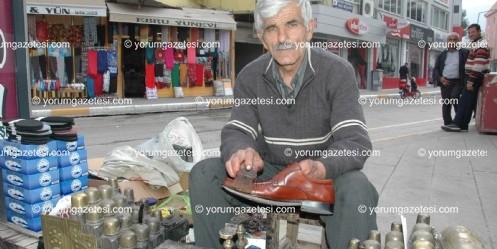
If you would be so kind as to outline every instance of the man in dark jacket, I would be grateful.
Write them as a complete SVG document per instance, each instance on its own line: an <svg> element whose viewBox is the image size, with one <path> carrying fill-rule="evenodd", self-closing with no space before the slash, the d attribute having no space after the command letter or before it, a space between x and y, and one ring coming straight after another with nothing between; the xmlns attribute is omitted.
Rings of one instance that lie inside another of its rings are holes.
<svg viewBox="0 0 497 249"><path fill-rule="evenodd" d="M466 79L465 68L465 64L469 51L465 49L457 49L457 43L460 42L460 36L454 32L447 37L447 50L444 50L438 57L436 61L432 76L435 85L441 87L441 96L443 100L442 107L442 113L444 125L448 125L452 123L452 118L451 111L453 105L455 112L457 112L457 103Z"/></svg>
<svg viewBox="0 0 497 249"><path fill-rule="evenodd" d="M404 65L400 67L399 71L400 79L406 79L407 81L407 77L409 73L408 64L409 63L405 63Z"/></svg>

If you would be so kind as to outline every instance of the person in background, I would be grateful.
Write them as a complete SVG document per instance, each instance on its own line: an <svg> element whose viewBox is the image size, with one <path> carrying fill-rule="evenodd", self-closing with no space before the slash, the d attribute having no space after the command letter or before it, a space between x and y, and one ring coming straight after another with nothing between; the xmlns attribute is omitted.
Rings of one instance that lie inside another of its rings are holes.
<svg viewBox="0 0 497 249"><path fill-rule="evenodd" d="M404 65L400 67L399 71L400 79L405 79L407 80L409 72L408 65L408 63L405 63Z"/></svg>
<svg viewBox="0 0 497 249"><path fill-rule="evenodd" d="M452 123L441 127L445 131L452 132L467 131L469 123L471 119L473 111L477 103L478 94L480 86L483 84L484 74L490 71L489 63L490 61L490 52L486 41L482 38L480 26L477 24L471 24L467 29L469 38L472 41L469 46L470 50L468 57L465 64L466 80L458 106L455 118Z"/></svg>
<svg viewBox="0 0 497 249"><path fill-rule="evenodd" d="M460 38L458 34L452 31L447 38L447 50L445 50L437 57L432 76L436 86L439 86L441 90L441 97L443 100L442 109L442 113L444 125L452 124L453 121L451 111L452 113L452 106L457 113L457 104L463 88L466 81L465 66L469 51L463 48L459 49L457 43L460 42Z"/></svg>

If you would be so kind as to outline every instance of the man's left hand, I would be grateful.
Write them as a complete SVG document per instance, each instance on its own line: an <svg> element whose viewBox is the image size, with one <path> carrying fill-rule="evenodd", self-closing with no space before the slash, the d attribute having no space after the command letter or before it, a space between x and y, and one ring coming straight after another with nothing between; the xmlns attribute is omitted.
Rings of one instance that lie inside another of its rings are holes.
<svg viewBox="0 0 497 249"><path fill-rule="evenodd" d="M473 83L471 82L467 82L467 83L466 87L468 91L473 91L474 89Z"/></svg>
<svg viewBox="0 0 497 249"><path fill-rule="evenodd" d="M324 164L319 161L311 160L312 159L307 159L300 162L299 163L300 166L303 173L307 176L312 179L325 179L326 175L326 169L324 165Z"/></svg>

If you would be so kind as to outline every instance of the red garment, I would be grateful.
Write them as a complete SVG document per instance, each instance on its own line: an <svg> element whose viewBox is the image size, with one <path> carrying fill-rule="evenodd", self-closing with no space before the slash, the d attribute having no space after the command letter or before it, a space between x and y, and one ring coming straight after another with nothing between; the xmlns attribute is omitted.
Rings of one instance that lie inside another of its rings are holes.
<svg viewBox="0 0 497 249"><path fill-rule="evenodd" d="M183 63L184 61L184 56L185 58L183 51L179 49L176 49L174 53L174 60L178 62Z"/></svg>
<svg viewBox="0 0 497 249"><path fill-rule="evenodd" d="M204 65L202 64L196 64L196 77L197 77L195 86L203 86L204 84Z"/></svg>
<svg viewBox="0 0 497 249"><path fill-rule="evenodd" d="M155 51L155 57L156 63L163 64L164 64L165 60L165 58L164 53L165 53L164 49L160 48L156 48Z"/></svg>
<svg viewBox="0 0 497 249"><path fill-rule="evenodd" d="M36 28L37 40L40 41L40 42L49 40L49 36L48 23L44 21L40 21L36 22Z"/></svg>
<svg viewBox="0 0 497 249"><path fill-rule="evenodd" d="M187 60L189 64L195 64L196 62L196 49L193 47L188 47L187 50Z"/></svg>
<svg viewBox="0 0 497 249"><path fill-rule="evenodd" d="M196 80L196 65L194 64L188 64L188 69L187 73L188 77L188 86L192 87L197 85Z"/></svg>
<svg viewBox="0 0 497 249"><path fill-rule="evenodd" d="M103 75L98 73L93 77L94 79L94 92L95 96L101 96L103 93Z"/></svg>
<svg viewBox="0 0 497 249"><path fill-rule="evenodd" d="M197 42L199 40L200 36L200 32L199 28L190 28L191 33L190 34L190 40L193 42Z"/></svg>
<svg viewBox="0 0 497 249"><path fill-rule="evenodd" d="M155 65L153 64L146 64L145 79L145 83L147 88L155 88Z"/></svg>
<svg viewBox="0 0 497 249"><path fill-rule="evenodd" d="M88 61L87 74L90 76L94 77L98 74L97 69L97 63L98 65L97 58L98 58L97 51L95 50L89 50L87 55Z"/></svg>

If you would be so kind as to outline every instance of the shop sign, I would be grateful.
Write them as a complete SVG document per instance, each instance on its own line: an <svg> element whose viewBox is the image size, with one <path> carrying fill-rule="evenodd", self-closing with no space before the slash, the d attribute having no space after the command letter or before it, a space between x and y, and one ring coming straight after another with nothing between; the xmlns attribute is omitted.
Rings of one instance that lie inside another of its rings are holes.
<svg viewBox="0 0 497 249"><path fill-rule="evenodd" d="M160 18L137 17L136 19L136 23L152 24L161 25L168 25L175 26L190 27L203 28L218 29L221 27L218 27L218 23L211 22L197 21L190 21L174 19Z"/></svg>
<svg viewBox="0 0 497 249"><path fill-rule="evenodd" d="M358 18L351 18L346 21L346 28L351 32L355 34L360 35L368 33L368 28L367 24L363 22Z"/></svg>
<svg viewBox="0 0 497 249"><path fill-rule="evenodd" d="M392 30L387 34L387 35L391 37L395 37L403 39L409 39L410 37L411 30L410 23L404 19L400 19L384 15L384 21L387 27L388 28Z"/></svg>
<svg viewBox="0 0 497 249"><path fill-rule="evenodd" d="M61 15L84 16L106 16L106 8L95 8L87 7L83 8L77 7L67 7L55 6L33 5L26 5L26 12L29 14L34 14L57 15Z"/></svg>
<svg viewBox="0 0 497 249"><path fill-rule="evenodd" d="M411 25L411 29L410 40L413 41L417 42L421 40L423 40L426 42L433 42L434 38L434 31L429 29L414 25Z"/></svg>
<svg viewBox="0 0 497 249"><path fill-rule="evenodd" d="M336 8L351 12L353 12L353 7L352 3L343 1L344 0L333 0L333 7Z"/></svg>

